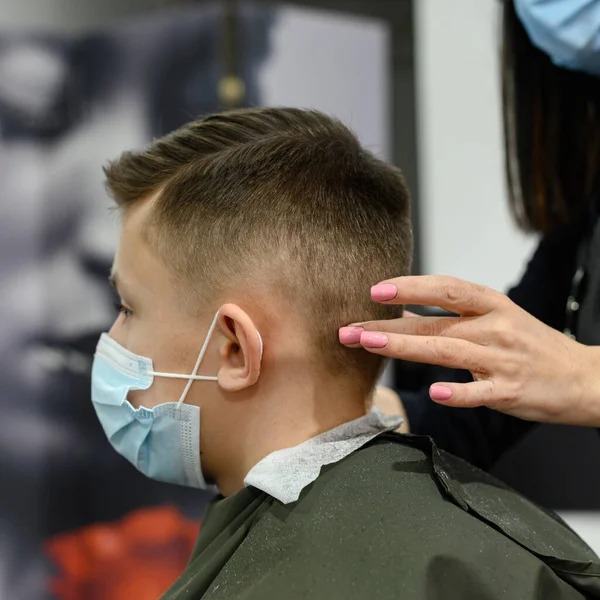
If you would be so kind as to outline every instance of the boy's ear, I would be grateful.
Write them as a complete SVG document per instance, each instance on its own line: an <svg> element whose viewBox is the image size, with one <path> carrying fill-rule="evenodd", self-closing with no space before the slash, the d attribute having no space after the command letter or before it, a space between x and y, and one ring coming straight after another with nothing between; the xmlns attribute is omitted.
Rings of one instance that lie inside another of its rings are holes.
<svg viewBox="0 0 600 600"><path fill-rule="evenodd" d="M242 390L255 384L259 379L262 355L262 339L248 314L235 304L224 304L219 311L219 326L226 339L222 344L220 351L221 357L221 366L218 373L218 382L220 387L227 391L233 392Z"/></svg>

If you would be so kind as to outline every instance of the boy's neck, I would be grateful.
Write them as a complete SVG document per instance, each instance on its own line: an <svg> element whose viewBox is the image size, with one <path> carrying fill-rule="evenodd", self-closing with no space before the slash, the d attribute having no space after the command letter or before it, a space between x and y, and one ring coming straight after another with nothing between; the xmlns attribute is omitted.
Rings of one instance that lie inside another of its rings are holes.
<svg viewBox="0 0 600 600"><path fill-rule="evenodd" d="M279 386L267 386L244 420L245 426L239 436L230 460L223 462L215 475L215 479L221 493L225 496L231 495L244 487L244 478L255 465L268 455L279 450L295 446L347 422L365 415L370 405L371 395L357 393L355 386L349 385L347 380L332 379L316 383L298 378L290 378Z"/></svg>

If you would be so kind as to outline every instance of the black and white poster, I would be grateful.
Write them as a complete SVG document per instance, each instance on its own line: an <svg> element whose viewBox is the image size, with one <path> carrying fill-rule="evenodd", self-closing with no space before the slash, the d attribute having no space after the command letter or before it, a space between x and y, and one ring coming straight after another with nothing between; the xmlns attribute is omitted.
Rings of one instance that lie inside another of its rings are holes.
<svg viewBox="0 0 600 600"><path fill-rule="evenodd" d="M0 35L0 277L0 490L0 598L19 600L114 600L158 598L184 568L196 536L202 512L210 494L152 482L141 475L112 449L99 426L89 398L91 358L100 332L107 330L114 318L113 297L107 279L117 236L117 221L103 187L102 164L127 149L138 148L195 117L219 109L217 90L220 73L221 17L216 5L137 18L110 28L72 37L11 31ZM267 50L271 16L246 9L239 20L248 103L260 103L254 75Z"/></svg>

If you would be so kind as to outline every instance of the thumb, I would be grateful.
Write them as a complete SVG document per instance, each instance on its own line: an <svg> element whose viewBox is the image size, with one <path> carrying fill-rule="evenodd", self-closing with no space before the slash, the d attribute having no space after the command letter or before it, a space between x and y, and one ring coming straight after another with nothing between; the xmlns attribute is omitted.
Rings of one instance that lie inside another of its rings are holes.
<svg viewBox="0 0 600 600"><path fill-rule="evenodd" d="M436 383L431 386L429 390L430 397L434 402L448 406L460 408L472 408L480 406L488 406L493 404L496 399L494 396L494 382L491 380L481 380L463 384L457 383Z"/></svg>

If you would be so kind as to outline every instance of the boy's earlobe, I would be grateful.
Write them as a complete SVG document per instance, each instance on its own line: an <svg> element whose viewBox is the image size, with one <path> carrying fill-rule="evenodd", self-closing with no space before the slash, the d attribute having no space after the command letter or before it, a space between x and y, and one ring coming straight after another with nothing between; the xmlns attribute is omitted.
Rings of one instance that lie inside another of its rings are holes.
<svg viewBox="0 0 600 600"><path fill-rule="evenodd" d="M248 314L235 304L227 304L222 306L219 312L219 326L226 339L222 342L221 351L221 365L218 375L219 386L225 390L233 392L240 391L253 385L259 380L262 355L262 338Z"/></svg>

